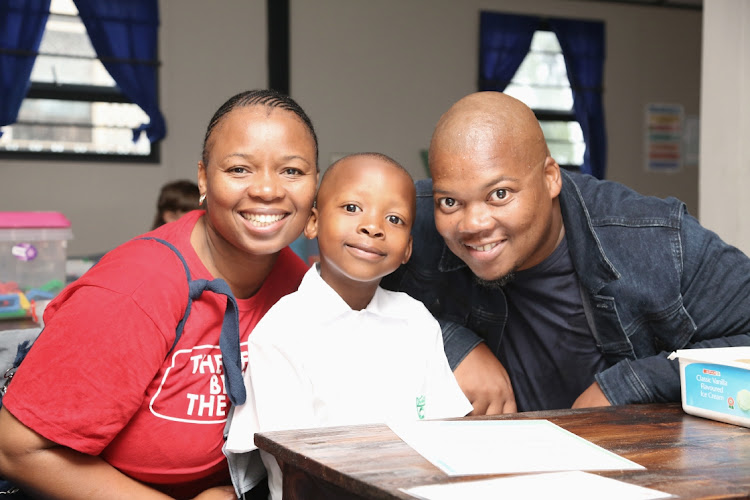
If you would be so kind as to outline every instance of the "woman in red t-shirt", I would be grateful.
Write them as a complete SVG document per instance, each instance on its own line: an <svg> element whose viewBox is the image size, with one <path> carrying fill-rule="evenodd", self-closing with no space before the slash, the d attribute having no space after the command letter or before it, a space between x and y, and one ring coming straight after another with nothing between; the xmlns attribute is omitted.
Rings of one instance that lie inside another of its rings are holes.
<svg viewBox="0 0 750 500"><path fill-rule="evenodd" d="M310 213L318 178L316 134L306 113L289 97L269 89L239 93L221 106L209 123L197 171L202 208L114 249L81 278L66 288L48 307L44 314L45 328L14 377L0 410L0 474L30 494L53 498L235 498L222 449L223 431L230 405L245 400L240 370L245 368L248 336L257 322L278 299L296 289L307 267L287 246L300 235ZM188 285L187 271L195 285L221 278L236 300L229 300L212 288L193 298L185 324L178 329L194 287ZM234 336L234 355L225 350L225 311L230 325L239 324L239 350Z"/></svg>

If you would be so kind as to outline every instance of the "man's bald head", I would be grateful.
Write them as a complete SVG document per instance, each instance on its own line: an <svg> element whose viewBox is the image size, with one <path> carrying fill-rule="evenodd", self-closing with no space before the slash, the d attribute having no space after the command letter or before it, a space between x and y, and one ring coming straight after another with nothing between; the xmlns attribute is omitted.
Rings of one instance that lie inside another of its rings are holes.
<svg viewBox="0 0 750 500"><path fill-rule="evenodd" d="M519 100L499 92L489 91L471 94L457 101L439 120L432 137L430 145L430 161L435 153L436 148L453 153L464 155L485 148L491 143L511 159L532 165L549 154L542 130L532 110Z"/></svg>

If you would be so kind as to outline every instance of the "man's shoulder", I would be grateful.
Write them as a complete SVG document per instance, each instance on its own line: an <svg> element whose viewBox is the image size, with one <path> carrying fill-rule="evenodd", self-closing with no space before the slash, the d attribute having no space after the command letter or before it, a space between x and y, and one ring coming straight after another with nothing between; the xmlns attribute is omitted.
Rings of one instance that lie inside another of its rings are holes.
<svg viewBox="0 0 750 500"><path fill-rule="evenodd" d="M635 224L648 223L673 226L678 225L685 208L684 203L673 197L662 198L643 194L620 182L598 179L590 175L571 172L564 172L563 181L562 205L569 207L580 200L584 204L593 224L613 222L613 223L630 222Z"/></svg>
<svg viewBox="0 0 750 500"><path fill-rule="evenodd" d="M433 206L432 181L431 179L424 179L415 182L417 200L416 198L417 212L416 219L414 225L414 229L421 230L422 227L429 227L434 229L434 213Z"/></svg>
<svg viewBox="0 0 750 500"><path fill-rule="evenodd" d="M413 264L419 264L426 261L430 267L436 267L437 261L442 254L444 246L444 240L437 231L434 218L434 205L432 193L432 179L419 180L415 183L417 191L417 214L415 222L412 229L413 243L413 248L411 262Z"/></svg>

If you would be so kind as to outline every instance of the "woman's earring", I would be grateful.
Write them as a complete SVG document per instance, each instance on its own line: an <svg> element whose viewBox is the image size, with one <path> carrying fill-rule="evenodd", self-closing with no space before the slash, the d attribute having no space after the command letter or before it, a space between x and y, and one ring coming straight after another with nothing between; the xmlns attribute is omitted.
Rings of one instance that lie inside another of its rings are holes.
<svg viewBox="0 0 750 500"><path fill-rule="evenodd" d="M201 194L199 198L199 206L201 206L203 205L206 198L206 194Z"/></svg>

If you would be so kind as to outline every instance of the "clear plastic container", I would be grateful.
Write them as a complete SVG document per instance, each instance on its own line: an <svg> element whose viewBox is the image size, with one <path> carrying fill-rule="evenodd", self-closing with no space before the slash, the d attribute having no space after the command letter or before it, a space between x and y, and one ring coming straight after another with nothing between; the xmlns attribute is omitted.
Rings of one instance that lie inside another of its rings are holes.
<svg viewBox="0 0 750 500"><path fill-rule="evenodd" d="M0 318L26 316L31 302L48 300L55 296L65 285L66 275L66 258L68 241L73 237L69 221L63 214L56 212L0 212Z"/></svg>

